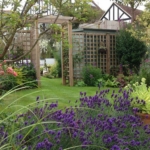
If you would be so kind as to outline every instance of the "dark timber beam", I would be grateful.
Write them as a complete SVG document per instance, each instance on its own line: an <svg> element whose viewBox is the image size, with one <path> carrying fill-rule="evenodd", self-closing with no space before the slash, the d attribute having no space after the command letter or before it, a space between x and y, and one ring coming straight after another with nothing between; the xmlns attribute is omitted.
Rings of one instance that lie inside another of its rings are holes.
<svg viewBox="0 0 150 150"><path fill-rule="evenodd" d="M113 20L115 20L115 6L113 4Z"/></svg>

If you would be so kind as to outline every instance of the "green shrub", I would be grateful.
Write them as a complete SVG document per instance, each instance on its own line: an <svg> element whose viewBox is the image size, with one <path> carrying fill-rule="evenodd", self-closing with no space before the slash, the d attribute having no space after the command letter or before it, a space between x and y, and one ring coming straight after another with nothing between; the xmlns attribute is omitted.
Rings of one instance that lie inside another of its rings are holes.
<svg viewBox="0 0 150 150"><path fill-rule="evenodd" d="M53 52L54 57L57 62L57 66L55 67L57 67L58 77L61 77L62 75L61 62L61 53L59 52Z"/></svg>
<svg viewBox="0 0 150 150"><path fill-rule="evenodd" d="M25 82L27 87L28 86L31 88L37 87L36 74L36 72L34 66L31 64L22 64L19 66L17 65L13 67L16 69L14 69L18 74L18 76L16 78L17 85L24 84Z"/></svg>
<svg viewBox="0 0 150 150"><path fill-rule="evenodd" d="M98 79L102 77L102 73L100 69L98 68L96 68L91 65L86 65L85 67L84 65L82 72L82 76L84 83L88 85L89 86L94 86Z"/></svg>
<svg viewBox="0 0 150 150"><path fill-rule="evenodd" d="M4 76L0 76L0 95L4 94L5 93L16 86L17 84L16 80L17 81L16 79L17 78L11 75L6 75Z"/></svg>
<svg viewBox="0 0 150 150"><path fill-rule="evenodd" d="M144 56L147 50L147 48L144 42L137 39L131 35L131 33L125 30L121 30L123 31L120 31L116 38L116 51L120 64L124 65L128 65L129 67L129 69L131 69L137 72L135 73L138 73L139 69L142 59Z"/></svg>
<svg viewBox="0 0 150 150"><path fill-rule="evenodd" d="M147 60L144 60L140 67L139 75L140 79L145 78L146 80L147 87L148 86L150 86L150 60L149 59L145 59Z"/></svg>
<svg viewBox="0 0 150 150"><path fill-rule="evenodd" d="M147 88L146 79L144 78L142 78L140 83L137 82L133 84L133 85L132 87L129 83L125 88L126 89L128 89L133 92L131 92L131 97L136 98L131 102L133 103L131 103L133 107L137 108L142 112L148 114L150 114L150 87ZM138 102L135 101L135 99L138 99Z"/></svg>
<svg viewBox="0 0 150 150"><path fill-rule="evenodd" d="M74 85L77 87L83 87L87 86L84 82L83 80L79 80L81 81L76 81L78 82Z"/></svg>
<svg viewBox="0 0 150 150"><path fill-rule="evenodd" d="M40 74L43 75L43 68L45 67L40 67Z"/></svg>
<svg viewBox="0 0 150 150"><path fill-rule="evenodd" d="M51 76L56 77L54 78L58 77L58 72L59 74L58 69L58 63L56 61L55 64L51 66L50 72Z"/></svg>
<svg viewBox="0 0 150 150"><path fill-rule="evenodd" d="M55 78L50 74L52 73L47 72L49 73L45 73L43 76L47 78L51 78L49 79Z"/></svg>

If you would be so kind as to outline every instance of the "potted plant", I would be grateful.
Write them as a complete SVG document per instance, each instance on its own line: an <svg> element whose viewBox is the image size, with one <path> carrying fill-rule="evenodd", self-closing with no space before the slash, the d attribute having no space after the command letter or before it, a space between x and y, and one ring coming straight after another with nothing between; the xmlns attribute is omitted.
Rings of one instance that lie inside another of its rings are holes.
<svg viewBox="0 0 150 150"><path fill-rule="evenodd" d="M107 48L104 46L100 46L98 50L99 53L106 53L107 52Z"/></svg>
<svg viewBox="0 0 150 150"><path fill-rule="evenodd" d="M134 108L138 109L138 112L136 112L136 116L137 114L141 119L144 125L145 124L150 124L150 87L147 87L146 82L145 84L146 80L145 78L142 78L140 83L136 82L137 83L133 84L133 86L131 89L131 85L127 84L129 85L125 88L129 88L128 89L130 88L132 92L131 93L131 97L133 97L134 98L131 103L131 106Z"/></svg>

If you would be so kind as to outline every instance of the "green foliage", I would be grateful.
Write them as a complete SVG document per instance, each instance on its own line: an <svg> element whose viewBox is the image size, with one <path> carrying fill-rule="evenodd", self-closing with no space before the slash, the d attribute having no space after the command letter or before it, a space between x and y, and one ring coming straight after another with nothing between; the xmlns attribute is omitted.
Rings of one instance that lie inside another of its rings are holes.
<svg viewBox="0 0 150 150"><path fill-rule="evenodd" d="M75 0L73 4L72 1L70 4L69 1L63 5L61 11L62 11L61 14L63 14L65 16L72 16L77 18L76 22L86 22L90 20L91 21L92 19L96 19L99 15L101 12L102 14L101 10L95 9L92 8L90 4L91 0ZM57 5L61 5L59 4L54 3L55 6L60 7Z"/></svg>
<svg viewBox="0 0 150 150"><path fill-rule="evenodd" d="M57 62L56 68L57 68L58 73L58 77L61 77L62 75L61 62L61 54L58 52L53 52L54 57Z"/></svg>
<svg viewBox="0 0 150 150"><path fill-rule="evenodd" d="M86 65L85 67L84 65L82 72L82 76L84 83L88 85L89 86L94 86L98 79L102 77L102 73L100 69L98 68L93 67L95 66L90 65Z"/></svg>
<svg viewBox="0 0 150 150"><path fill-rule="evenodd" d="M45 67L40 67L40 74L43 75L43 68Z"/></svg>
<svg viewBox="0 0 150 150"><path fill-rule="evenodd" d="M20 68L15 68L14 70L17 72L18 76L16 78L16 84L18 85L23 84L26 80L25 73L23 72L23 68L22 67Z"/></svg>
<svg viewBox="0 0 150 150"><path fill-rule="evenodd" d="M145 78L146 80L147 87L148 86L150 86L150 60L149 59L145 59L147 60L144 60L140 67L139 75L140 79Z"/></svg>
<svg viewBox="0 0 150 150"><path fill-rule="evenodd" d="M128 89L132 89L131 97L136 98L140 99L139 100L138 102L134 100L132 102L132 107L139 108L139 110L143 112L143 113L147 113L150 114L150 87L147 88L147 86L145 82L147 81L145 80L147 79L143 78L141 79L141 83L135 82L137 83L133 84L133 88L129 83L125 88ZM144 99L145 103L144 105L142 101L143 101Z"/></svg>
<svg viewBox="0 0 150 150"><path fill-rule="evenodd" d="M130 81L128 82L132 85L131 86L135 83L138 82L139 84L140 80L140 77L136 74L132 74L134 75L130 76Z"/></svg>
<svg viewBox="0 0 150 150"><path fill-rule="evenodd" d="M22 83L26 83L26 86L29 86L30 88L37 87L36 74L36 72L34 66L31 64L24 64L26 65L22 65L20 68L16 66L15 68L20 70L22 77ZM21 78L19 76L16 78Z"/></svg>
<svg viewBox="0 0 150 150"><path fill-rule="evenodd" d="M79 64L83 61L84 57L84 52L79 52L73 55L73 65L76 66L74 65Z"/></svg>
<svg viewBox="0 0 150 150"><path fill-rule="evenodd" d="M116 78L112 78L112 79L113 80L109 79L105 82L105 86L108 87L118 87L119 83Z"/></svg>
<svg viewBox="0 0 150 150"><path fill-rule="evenodd" d="M79 80L81 81L76 81L78 82L74 85L77 87L83 87L87 86L84 82L83 80Z"/></svg>
<svg viewBox="0 0 150 150"><path fill-rule="evenodd" d="M2 95L3 94L17 85L16 79L17 78L12 75L8 75L10 74L4 76L0 76L0 95Z"/></svg>
<svg viewBox="0 0 150 150"><path fill-rule="evenodd" d="M111 66L110 70L110 74L116 77L119 73L119 67L117 66Z"/></svg>
<svg viewBox="0 0 150 150"><path fill-rule="evenodd" d="M55 64L51 66L50 72L51 76L56 77L54 78L58 77L58 72L59 74L58 69L58 64L59 66L58 62L55 62Z"/></svg>
<svg viewBox="0 0 150 150"><path fill-rule="evenodd" d="M132 36L131 33L125 30L121 30L118 34L116 38L116 51L119 61L122 65L127 65L130 67L128 68L136 71L136 74L139 70L140 65L143 57L144 57L145 54L147 49L145 43L141 41Z"/></svg>
<svg viewBox="0 0 150 150"><path fill-rule="evenodd" d="M118 81L117 83L117 78L114 77L114 76L107 74L102 74L102 77L101 78L97 80L96 85L96 86L103 87L118 87L119 83Z"/></svg>
<svg viewBox="0 0 150 150"><path fill-rule="evenodd" d="M51 78L50 79L54 78L49 71L47 74L46 72L43 76L47 78Z"/></svg>
<svg viewBox="0 0 150 150"><path fill-rule="evenodd" d="M20 67L18 66L15 66L14 71L16 71L18 75L16 76L10 75L12 74L8 74L1 76L0 77L0 95L3 94L11 89L16 87L17 86L25 86L22 84L24 84L29 87L27 88L32 88L37 87L36 74L35 69L32 64L28 64L27 66L27 64Z"/></svg>
<svg viewBox="0 0 150 150"><path fill-rule="evenodd" d="M128 81L128 77L126 77L122 74L120 74L117 76L117 80L119 83L120 88L121 87L125 87L127 85Z"/></svg>

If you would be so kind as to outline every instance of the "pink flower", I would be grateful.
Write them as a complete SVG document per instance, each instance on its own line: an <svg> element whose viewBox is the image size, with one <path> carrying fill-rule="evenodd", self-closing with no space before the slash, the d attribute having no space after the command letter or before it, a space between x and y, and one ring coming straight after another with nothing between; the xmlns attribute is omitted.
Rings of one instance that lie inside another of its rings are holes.
<svg viewBox="0 0 150 150"><path fill-rule="evenodd" d="M11 75L17 76L18 74L11 68L13 67L8 67L7 70L8 75L9 74L13 74Z"/></svg>
<svg viewBox="0 0 150 150"><path fill-rule="evenodd" d="M4 75L6 73L4 71L0 71L0 75Z"/></svg>
<svg viewBox="0 0 150 150"><path fill-rule="evenodd" d="M13 75L16 76L18 76L17 72L14 71Z"/></svg>
<svg viewBox="0 0 150 150"><path fill-rule="evenodd" d="M12 73L15 71L11 68L13 67L8 67L7 69L7 73L13 74Z"/></svg>

